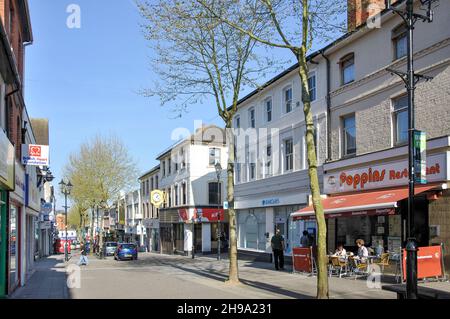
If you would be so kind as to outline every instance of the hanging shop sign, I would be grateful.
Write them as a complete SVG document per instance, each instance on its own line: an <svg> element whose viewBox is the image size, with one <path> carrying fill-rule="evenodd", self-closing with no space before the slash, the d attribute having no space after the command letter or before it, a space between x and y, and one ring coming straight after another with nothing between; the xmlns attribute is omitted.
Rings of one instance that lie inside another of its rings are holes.
<svg viewBox="0 0 450 319"><path fill-rule="evenodd" d="M348 192L407 185L409 180L408 169L408 160L398 161L360 167L352 169L340 170L324 174L324 193L329 194ZM436 154L427 156L427 164L425 170L426 178L427 182L447 181L447 163L449 155L447 151L444 153Z"/></svg>
<svg viewBox="0 0 450 319"><path fill-rule="evenodd" d="M49 147L50 146L46 145L22 144L22 165L41 166L49 166Z"/></svg>
<svg viewBox="0 0 450 319"><path fill-rule="evenodd" d="M413 142L414 148L414 182L420 184L427 184L427 177L426 154L426 143L427 145L426 137L426 133L421 131L415 130L414 133L414 138Z"/></svg>
<svg viewBox="0 0 450 319"><path fill-rule="evenodd" d="M7 190L14 190L15 176L15 163L14 146L10 142L5 133L0 128L0 185Z"/></svg>

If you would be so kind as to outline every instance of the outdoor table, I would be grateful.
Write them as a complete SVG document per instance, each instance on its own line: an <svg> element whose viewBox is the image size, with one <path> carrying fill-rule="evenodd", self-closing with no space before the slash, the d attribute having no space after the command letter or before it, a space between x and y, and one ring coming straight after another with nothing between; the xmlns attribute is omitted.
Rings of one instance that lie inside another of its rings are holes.
<svg viewBox="0 0 450 319"><path fill-rule="evenodd" d="M450 290L448 289L445 290L432 288L428 286L428 287L418 285L417 289L418 299L450 299ZM386 285L382 286L382 289L385 290L397 293L397 299L406 299L406 284L396 284L394 285Z"/></svg>

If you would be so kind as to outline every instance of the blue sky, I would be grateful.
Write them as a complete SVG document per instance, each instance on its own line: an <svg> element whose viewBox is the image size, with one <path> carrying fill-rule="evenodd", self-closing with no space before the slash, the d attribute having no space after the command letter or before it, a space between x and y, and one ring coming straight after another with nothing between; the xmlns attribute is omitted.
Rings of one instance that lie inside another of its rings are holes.
<svg viewBox="0 0 450 319"><path fill-rule="evenodd" d="M183 127L193 130L194 120L201 120L206 123L222 124L213 104L193 105L183 117L174 119L169 106L161 107L158 98L146 98L135 93L140 89L150 86L155 76L151 69L150 60L151 52L138 24L142 21L132 0L29 0L34 39L34 43L26 48L25 95L29 116L49 118L50 124L51 168L56 178L56 184L62 177L62 170L70 153L75 152L81 144L97 134L115 134L121 137L135 159L141 172L148 170L156 165L155 156L173 143L171 133L174 128ZM66 22L68 15L66 9L73 2L81 7L81 29L71 29L67 27ZM291 53L284 50L280 54L286 59L291 59L286 65L292 65ZM59 198L58 208L61 202Z"/></svg>

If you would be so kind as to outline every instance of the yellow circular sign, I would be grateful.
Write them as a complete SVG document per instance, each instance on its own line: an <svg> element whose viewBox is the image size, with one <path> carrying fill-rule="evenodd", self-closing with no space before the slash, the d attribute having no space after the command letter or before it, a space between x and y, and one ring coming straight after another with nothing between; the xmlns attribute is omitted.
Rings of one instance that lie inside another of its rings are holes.
<svg viewBox="0 0 450 319"><path fill-rule="evenodd" d="M159 207L163 202L164 200L164 192L160 190L154 190L151 192L150 199L152 204Z"/></svg>

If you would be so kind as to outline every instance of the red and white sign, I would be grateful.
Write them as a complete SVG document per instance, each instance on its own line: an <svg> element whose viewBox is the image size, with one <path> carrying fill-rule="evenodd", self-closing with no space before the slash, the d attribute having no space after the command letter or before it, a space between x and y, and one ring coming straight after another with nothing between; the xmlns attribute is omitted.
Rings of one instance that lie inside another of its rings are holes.
<svg viewBox="0 0 450 319"><path fill-rule="evenodd" d="M304 272L311 273L313 269L312 258L312 251L311 247L293 247L292 251L293 263L293 268L294 272Z"/></svg>
<svg viewBox="0 0 450 319"><path fill-rule="evenodd" d="M406 159L401 161L392 162L370 166L366 166L352 169L336 171L324 174L324 192L327 194L332 194L346 192L350 192L407 185L408 183L408 163ZM427 157L427 182L447 181L447 153L440 153L442 154L432 155Z"/></svg>
<svg viewBox="0 0 450 319"><path fill-rule="evenodd" d="M438 277L442 277L444 274L442 266L442 246L429 246L427 247L419 247L417 255L417 275L418 279L431 278ZM403 272L403 280L407 281L406 280L406 252L404 248L402 252L403 258L402 257Z"/></svg>
<svg viewBox="0 0 450 319"><path fill-rule="evenodd" d="M49 147L50 146L46 145L22 144L22 165L43 166L49 166Z"/></svg>
<svg viewBox="0 0 450 319"><path fill-rule="evenodd" d="M220 216L220 221L224 221L224 209L210 208L193 208L193 214L190 214L190 209L182 208L177 210L181 221L191 221L192 215L196 222L217 222Z"/></svg>

